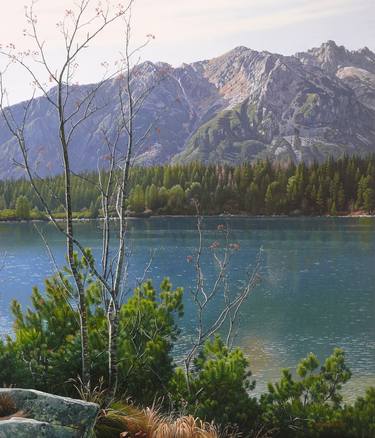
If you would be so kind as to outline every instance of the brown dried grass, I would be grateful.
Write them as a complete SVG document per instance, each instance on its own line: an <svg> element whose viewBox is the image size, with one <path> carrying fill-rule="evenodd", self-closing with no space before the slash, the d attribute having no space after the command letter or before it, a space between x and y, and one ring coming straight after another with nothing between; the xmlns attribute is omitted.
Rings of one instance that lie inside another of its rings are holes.
<svg viewBox="0 0 375 438"><path fill-rule="evenodd" d="M18 410L15 403L13 399L10 395L6 393L2 393L1 395L0 393L0 421L4 421L9 419L13 417L23 417L24 413L23 412Z"/></svg>
<svg viewBox="0 0 375 438"><path fill-rule="evenodd" d="M17 412L17 408L13 399L10 395L6 393L2 393L1 395L0 393L0 417L5 417L13 414Z"/></svg>
<svg viewBox="0 0 375 438"><path fill-rule="evenodd" d="M167 417L160 416L156 410L152 409L145 409L138 418L130 417L127 420L129 431L134 434L141 432L143 432L147 438L217 438L218 436L217 432L214 426L204 422L191 416L186 416L178 418L174 420Z"/></svg>
<svg viewBox="0 0 375 438"><path fill-rule="evenodd" d="M220 438L217 430L213 425L202 421L191 416L180 417L175 419L169 416L163 416L155 408L149 408L142 410L128 405L123 412L115 411L108 411L105 416L99 419L98 430L100 430L100 424L105 425L107 431L111 428L121 429L120 438ZM97 432L98 437L104 436Z"/></svg>

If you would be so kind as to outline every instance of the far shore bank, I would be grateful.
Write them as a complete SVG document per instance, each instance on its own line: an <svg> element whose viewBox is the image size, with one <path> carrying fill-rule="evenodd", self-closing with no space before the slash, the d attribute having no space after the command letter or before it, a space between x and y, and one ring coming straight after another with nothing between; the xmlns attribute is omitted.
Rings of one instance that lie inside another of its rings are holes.
<svg viewBox="0 0 375 438"><path fill-rule="evenodd" d="M232 214L228 213L222 213L220 214L203 214L202 217L221 218L257 218L261 219L278 218L291 218L295 219L314 218L375 218L375 214L354 213L331 215L304 215L302 214L298 215L294 214L286 215L253 215L237 213ZM141 215L130 215L126 218L132 220L144 219L167 218L194 218L198 215L182 214L171 214L169 215L165 214L161 215L155 214L145 215L139 214ZM0 219L0 223L53 223L48 218L44 219ZM77 223L100 222L104 220L101 216L97 218L73 218L73 222ZM63 223L67 220L60 218L54 220L59 223ZM118 222L118 217L111 217L110 221Z"/></svg>

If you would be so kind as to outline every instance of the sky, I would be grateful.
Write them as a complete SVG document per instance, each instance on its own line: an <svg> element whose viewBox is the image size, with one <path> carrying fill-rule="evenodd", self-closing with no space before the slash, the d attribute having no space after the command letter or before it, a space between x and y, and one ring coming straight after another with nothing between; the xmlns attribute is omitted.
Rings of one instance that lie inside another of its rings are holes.
<svg viewBox="0 0 375 438"><path fill-rule="evenodd" d="M337 44L344 45L349 49L358 49L366 46L375 52L375 0L135 0L132 16L132 33L134 46L142 44L149 33L156 37L140 54L142 60L161 61L177 66L184 62L188 63L217 56L238 46L246 46L253 49L289 54L315 47L328 40L335 40ZM101 78L102 72L100 65L103 61L113 62L118 56L123 47L123 28L118 24L107 29L86 52L80 62L77 79L80 83L95 82ZM41 40L45 41L46 52L52 65L56 67L61 63L63 52L62 39L56 24L64 15L66 9L74 8L74 3L81 0L37 0L34 8L37 14ZM19 49L33 48L31 40L22 35L25 27L24 6L29 4L28 0L0 0L2 7L0 19L0 43L4 45L11 42ZM30 97L30 79L14 68L5 79L11 104ZM3 65L0 57L0 67Z"/></svg>

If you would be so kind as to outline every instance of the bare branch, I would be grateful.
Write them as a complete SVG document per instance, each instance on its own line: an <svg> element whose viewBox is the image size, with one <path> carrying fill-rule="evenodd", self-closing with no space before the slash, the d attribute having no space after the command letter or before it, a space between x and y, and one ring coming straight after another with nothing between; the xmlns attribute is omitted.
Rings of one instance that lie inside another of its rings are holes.
<svg viewBox="0 0 375 438"><path fill-rule="evenodd" d="M192 300L196 307L197 330L191 346L184 360L188 388L190 388L190 381L191 365L194 359L206 341L226 327L226 333L225 338L228 348L232 347L240 312L241 307L258 284L260 280L260 272L262 260L262 251L260 248L254 267L248 267L246 278L243 285L236 294L231 293L229 289L228 278L228 272L230 268L230 261L234 252L239 250L239 245L235 243L230 243L230 231L229 226L221 225L218 226L218 233L224 233L224 239L225 245L219 254L220 245L220 241L213 242L207 250L211 250L211 254L218 269L217 274L210 287L205 281L201 260L204 250L203 243L202 222L203 220L199 213L199 206L197 201L193 200L197 213L198 248L195 257L189 257L189 261L194 259L194 265L196 276L196 281L195 286L191 291ZM207 327L205 326L208 312L212 315L211 302L219 297L223 303L221 308Z"/></svg>

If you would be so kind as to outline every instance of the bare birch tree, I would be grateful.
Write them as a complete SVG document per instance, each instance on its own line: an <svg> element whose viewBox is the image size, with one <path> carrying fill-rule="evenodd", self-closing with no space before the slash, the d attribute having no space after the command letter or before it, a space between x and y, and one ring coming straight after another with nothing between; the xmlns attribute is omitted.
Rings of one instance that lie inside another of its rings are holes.
<svg viewBox="0 0 375 438"><path fill-rule="evenodd" d="M34 50L18 53L12 44L0 49L0 53L9 61L0 76L0 110L8 128L18 143L22 158L21 162L15 163L23 168L49 219L66 238L66 253L77 295L80 320L82 360L82 383L89 388L90 382L90 360L85 289L74 253L79 252L90 268L91 273L101 285L108 309L109 333L109 379L112 394L116 392L118 367L117 350L118 314L125 262L126 204L130 168L132 163L133 151L143 139L134 139L134 120L149 92L141 92L135 97L133 93L134 80L133 75L132 57L142 46L131 52L130 47L130 25L132 0L126 4L120 3L114 8L108 0L103 7L102 1L95 4L93 0L80 0L74 9L66 10L64 19L58 24L64 42L64 52L62 56L62 65L56 70L47 57L45 42L40 39L37 16L34 11L36 0L32 0L30 7L25 9L29 29L24 32L30 37L34 46ZM71 180L72 176L70 147L77 129L89 118L100 109L96 100L97 93L104 84L115 77L119 78L119 96L121 115L118 121L116 139L106 138L110 154L108 174L105 183L99 178L99 184L104 218L101 267L83 246L77 237L73 220L73 213L71 193ZM31 105L34 101L35 95L25 104L21 121L17 120L10 109L4 82L4 76L13 63L21 66L31 77L36 91L43 95L57 115L59 145L57 153L62 159L64 182L64 195L65 227L58 222L46 199L41 193L38 183L40 177L32 165L29 154L30 150L25 130ZM110 74L107 68L101 81L90 87L79 101L72 104L73 95L73 82L79 63L80 56L87 48L109 26L117 20L124 20L124 39L125 51L121 58L119 66ZM116 210L119 221L118 250L114 257L110 257L110 203L114 193L117 197ZM48 75L50 85L54 85L56 92L50 92L47 84L37 72L37 65L43 66L44 74ZM120 146L123 132L126 132L126 142ZM122 87L125 82L125 91Z"/></svg>
<svg viewBox="0 0 375 438"><path fill-rule="evenodd" d="M110 290L103 289L104 299L107 308L108 326L108 352L109 399L115 395L118 382L118 369L119 365L118 348L119 312L124 299L124 281L126 277L126 268L127 198L129 194L129 188L130 171L139 150L151 130L153 123L141 133L135 133L135 121L145 101L156 85L163 77L163 72L158 73L154 81L139 87L138 80L142 73L142 68L139 64L138 52L154 37L150 34L145 43L134 48L131 47L131 12L125 19L124 40L124 50L121 56L121 73L118 77L119 88L118 95L120 106L120 114L116 124L116 132L111 141L106 131L103 132L108 150L109 171L106 176L106 182L99 178L99 188L103 213L102 256L102 270L104 278L111 286ZM117 233L117 249L114 255L110 252L111 219L110 214L111 203L114 204L119 226ZM125 137L126 148L120 147L123 133Z"/></svg>

